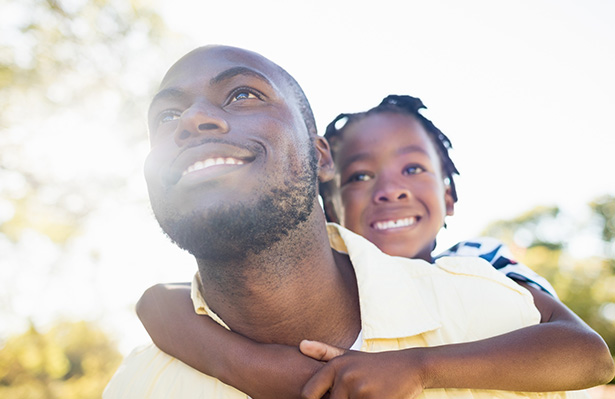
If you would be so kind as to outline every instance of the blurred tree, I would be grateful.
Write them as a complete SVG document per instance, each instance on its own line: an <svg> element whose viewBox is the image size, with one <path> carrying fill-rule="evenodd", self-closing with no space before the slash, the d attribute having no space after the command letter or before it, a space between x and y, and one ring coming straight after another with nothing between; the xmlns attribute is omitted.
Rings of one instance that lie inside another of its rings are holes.
<svg viewBox="0 0 615 399"><path fill-rule="evenodd" d="M615 197L608 195L597 199L589 204L591 216L586 220L579 220L565 214L556 207L538 207L514 219L495 222L489 225L483 233L500 239L509 245L516 258L549 280L556 290L561 300L593 328L604 338L615 357L615 261L614 257L615 217ZM591 255L587 255L587 250L591 250Z"/></svg>
<svg viewBox="0 0 615 399"><path fill-rule="evenodd" d="M117 193L129 170L120 178L112 173L113 167L106 173L87 164L99 144L109 147L110 140L125 148L134 148L145 140L142 118L144 97L152 87L153 79L146 71L157 57L157 50L166 32L161 18L144 1L104 0L27 0L16 2L1 0L0 53L0 139L0 232L15 242L24 230L33 229L61 243L78 231L80 220L99 205L100 192ZM121 162L117 155L113 160Z"/></svg>
<svg viewBox="0 0 615 399"><path fill-rule="evenodd" d="M142 154L147 146L145 119L147 98L168 64L161 55L168 40L174 39L155 10L156 3L139 0L0 0L0 154L0 319L0 345L7 334L25 328L24 317L29 317L35 325L48 323L50 314L63 313L76 318L74 309L45 309L30 300L33 290L41 297L56 299L72 284L80 289L73 292L79 299L64 298L62 303L77 306L97 297L93 283L101 277L95 273L101 247L82 245L84 234L102 230L91 221L103 219L126 203L145 203L144 190L134 190L136 180L141 181ZM100 311L91 303L98 312L86 312L88 318L100 317ZM86 297L82 292L93 292Z"/></svg>
<svg viewBox="0 0 615 399"><path fill-rule="evenodd" d="M10 338L0 351L0 397L7 399L31 398L36 399L90 399L100 398L104 388L115 371L121 360L121 356L114 345L101 330L84 322L56 324L49 332L42 334L33 327L23 334Z"/></svg>
<svg viewBox="0 0 615 399"><path fill-rule="evenodd" d="M599 220L598 224L602 226L602 239L604 243L604 252L610 261L610 265L615 273L615 196L609 195L604 196L590 203L590 206Z"/></svg>

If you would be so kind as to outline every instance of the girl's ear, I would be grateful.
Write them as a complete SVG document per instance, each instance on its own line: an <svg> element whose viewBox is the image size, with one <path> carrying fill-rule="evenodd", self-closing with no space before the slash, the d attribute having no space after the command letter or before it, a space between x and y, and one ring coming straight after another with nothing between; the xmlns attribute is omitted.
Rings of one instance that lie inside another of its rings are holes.
<svg viewBox="0 0 615 399"><path fill-rule="evenodd" d="M319 182L324 183L329 181L333 179L335 175L335 169L329 144L325 138L320 136L316 136L314 140L315 140L315 144L319 157L319 167L318 172Z"/></svg>
<svg viewBox="0 0 615 399"><path fill-rule="evenodd" d="M446 215L449 216L453 216L454 214L454 207L455 201L452 194L452 188L450 184L446 182L445 183L445 201Z"/></svg>

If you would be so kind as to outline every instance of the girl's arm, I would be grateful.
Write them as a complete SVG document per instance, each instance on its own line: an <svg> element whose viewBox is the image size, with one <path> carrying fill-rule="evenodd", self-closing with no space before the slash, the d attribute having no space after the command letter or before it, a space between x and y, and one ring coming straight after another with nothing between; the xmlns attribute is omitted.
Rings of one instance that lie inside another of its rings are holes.
<svg viewBox="0 0 615 399"><path fill-rule="evenodd" d="M388 352L366 353L343 350L320 343L303 341L301 345L302 352L317 359L329 362L304 386L304 398L319 398L332 387L331 395L344 398L360 394L364 398L378 397L401 398L414 397L427 388L449 388L490 389L533 392L576 390L607 383L614 377L614 363L603 339L564 305L542 290L520 283L532 292L537 307L541 314L541 324L527 327L498 336L474 342Z"/></svg>
<svg viewBox="0 0 615 399"><path fill-rule="evenodd" d="M190 283L159 284L147 289L137 304L137 314L155 344L163 351L196 369L244 392L254 398L299 398L301 390L306 381L321 367L321 363L301 354L297 348L280 345L260 344L224 328L207 316L200 316L195 313L190 296Z"/></svg>
<svg viewBox="0 0 615 399"><path fill-rule="evenodd" d="M613 378L615 371L613 360L608 347L602 338L582 320L561 302L545 292L527 284L518 282L532 293L535 304L541 315L540 324L523 328L512 332L473 343L462 344L458 347L454 347L440 359L438 353L434 353L432 357L434 369L427 368L431 387L446 387L489 388L493 389L537 392L546 391L578 390L607 383ZM472 365L470 373L459 373L459 366L469 360Z"/></svg>

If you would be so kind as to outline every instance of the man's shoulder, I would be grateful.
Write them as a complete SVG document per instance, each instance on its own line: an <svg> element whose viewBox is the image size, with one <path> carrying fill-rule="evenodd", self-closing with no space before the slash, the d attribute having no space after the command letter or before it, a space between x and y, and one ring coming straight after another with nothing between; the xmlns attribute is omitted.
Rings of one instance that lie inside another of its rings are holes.
<svg viewBox="0 0 615 399"><path fill-rule="evenodd" d="M333 248L348 254L357 274L370 279L382 279L408 281L425 278L443 282L454 276L465 276L465 279L454 279L457 283L464 284L463 280L481 280L486 284L502 285L515 290L521 289L519 286L496 271L490 263L483 258L466 256L447 256L439 257L431 264L423 260L392 256L384 253L378 249L375 245L364 238L338 225L330 224L328 227L330 240ZM466 284L477 284L470 281Z"/></svg>
<svg viewBox="0 0 615 399"><path fill-rule="evenodd" d="M434 260L434 266L448 273L458 275L465 275L479 277L501 281L508 281L502 273L497 272L489 262L482 258L478 257L457 256L451 255L453 256L447 256L439 257Z"/></svg>
<svg viewBox="0 0 615 399"><path fill-rule="evenodd" d="M239 398L246 399L246 395L212 377L205 375L163 352L154 345L150 344L136 348L126 357L107 386L103 395L103 399L134 398L149 398L154 399L161 398Z"/></svg>
<svg viewBox="0 0 615 399"><path fill-rule="evenodd" d="M452 256L435 259L433 267L441 273L439 278L453 283L459 289L472 291L479 287L482 289L487 289L494 294L508 292L512 295L526 297L533 302L531 294L524 288L511 279L500 273L493 268L489 262L481 258L473 257L460 257Z"/></svg>

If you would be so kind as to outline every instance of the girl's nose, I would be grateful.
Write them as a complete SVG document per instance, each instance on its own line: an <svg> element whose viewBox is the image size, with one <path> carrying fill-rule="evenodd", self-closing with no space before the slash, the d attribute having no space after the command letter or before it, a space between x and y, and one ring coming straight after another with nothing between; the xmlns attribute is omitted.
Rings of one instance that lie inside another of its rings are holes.
<svg viewBox="0 0 615 399"><path fill-rule="evenodd" d="M411 193L409 189L405 187L400 186L396 184L389 183L382 186L375 191L373 199L375 203L380 203L401 201L405 201L410 199Z"/></svg>

